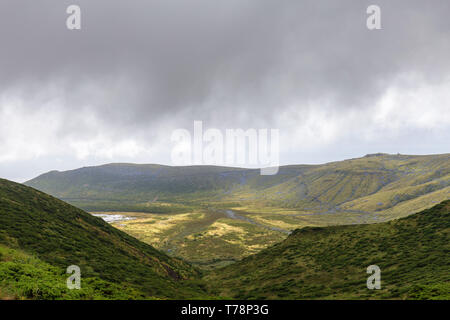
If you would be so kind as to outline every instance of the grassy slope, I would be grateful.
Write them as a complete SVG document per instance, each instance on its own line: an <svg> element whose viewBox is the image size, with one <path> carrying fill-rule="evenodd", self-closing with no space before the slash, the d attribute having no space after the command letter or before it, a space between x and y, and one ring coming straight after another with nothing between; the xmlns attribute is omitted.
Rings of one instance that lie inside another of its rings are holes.
<svg viewBox="0 0 450 320"><path fill-rule="evenodd" d="M425 156L388 155L382 154L326 164L309 170L295 178L260 192L261 197L266 199L276 206L281 203L286 207L302 208L314 211L322 211L334 208L346 210L358 210L366 212L374 212L388 209L398 204L450 186L450 154ZM450 195L449 188L446 195Z"/></svg>
<svg viewBox="0 0 450 320"><path fill-rule="evenodd" d="M171 258L148 245L112 227L99 218L94 217L83 211L31 188L5 180L0 180L0 243L10 248L23 250L34 255L42 261L62 270L73 264L80 266L84 277L116 283L122 286L135 288L147 297L168 298L178 298L198 296L203 295L202 290L194 285L187 284L185 279L198 277L197 271L183 261Z"/></svg>
<svg viewBox="0 0 450 320"><path fill-rule="evenodd" d="M377 224L327 227L323 228L309 227L297 230L284 241L240 262L212 272L205 278L214 294L244 299L288 298L292 299L315 298L349 299L388 298L450 299L450 236L450 201L446 201L422 212L397 220ZM373 263L381 268L382 290L367 290L366 285L367 276L366 268Z"/></svg>
<svg viewBox="0 0 450 320"><path fill-rule="evenodd" d="M89 167L63 172L53 171L42 175L25 183L30 186L89 211L132 211L158 213L188 212L192 205L198 206L203 203L212 201L221 201L233 194L248 188L255 190L273 186L289 179L310 168L310 166L291 166L283 168L276 176L261 176L258 170L208 166L173 167L157 165L117 164L110 164L94 167Z"/></svg>
<svg viewBox="0 0 450 320"><path fill-rule="evenodd" d="M298 166L282 170L286 172L272 177L259 175L259 170L255 170L210 166L173 167L160 165L116 164L108 164L95 167L88 167L62 172L53 171L42 175L25 183L26 184L63 199L74 201L86 201L95 200L95 202L120 200L120 202L139 203L152 202L156 196L160 202L165 200L174 201L180 200L187 202L191 199L207 199L211 196L220 194L235 187L248 184L255 188L274 185L302 172L304 166Z"/></svg>
<svg viewBox="0 0 450 320"><path fill-rule="evenodd" d="M55 267L45 262L34 256L17 249L9 248L0 244L0 300L5 299L43 299L47 300L56 299L87 299L91 300L100 299L139 299L148 298L141 292L133 288L110 282L105 281L94 277L86 278L82 277L81 290L69 290L66 285L66 280L69 275L65 274L62 268Z"/></svg>

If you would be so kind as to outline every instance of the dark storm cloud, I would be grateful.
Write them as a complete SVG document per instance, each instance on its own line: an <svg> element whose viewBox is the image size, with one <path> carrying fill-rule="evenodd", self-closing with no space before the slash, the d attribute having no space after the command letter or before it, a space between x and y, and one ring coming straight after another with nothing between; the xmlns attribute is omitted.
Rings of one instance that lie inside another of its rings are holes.
<svg viewBox="0 0 450 320"><path fill-rule="evenodd" d="M297 104L299 108L318 98L328 100L334 108L363 108L385 90L397 75L407 72L418 73L432 81L438 81L449 72L450 35L449 0L433 1L433 5L424 1L241 1L139 1L81 0L77 1L45 0L33 1L3 0L0 5L0 90L19 89L34 103L30 107L38 110L46 91L55 86L70 118L74 113L93 112L105 123L115 127L146 126L159 120L180 117L221 120L211 125L229 124L238 121L265 122L288 105ZM78 4L82 11L82 31L70 31L65 28L66 9L69 4ZM366 9L369 4L378 4L382 10L382 31L369 31L366 27ZM76 130L76 126L67 125L67 130Z"/></svg>
<svg viewBox="0 0 450 320"><path fill-rule="evenodd" d="M45 171L120 161L170 164L171 134L175 128L183 127L192 130L192 120L204 120L204 127L225 128L280 128L281 163L316 163L358 156L372 152L439 153L448 152L449 129L450 76L450 2L446 0L423 1L419 0L310 0L163 0L1 0L0 5L0 176L22 181ZM66 28L66 8L73 4L81 6L82 30L70 31ZM369 31L366 26L366 8L372 4L381 6L382 30Z"/></svg>

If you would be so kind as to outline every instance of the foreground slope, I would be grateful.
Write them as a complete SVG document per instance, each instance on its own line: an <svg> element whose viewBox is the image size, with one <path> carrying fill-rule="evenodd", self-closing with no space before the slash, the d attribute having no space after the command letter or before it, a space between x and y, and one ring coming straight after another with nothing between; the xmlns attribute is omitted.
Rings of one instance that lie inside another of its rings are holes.
<svg viewBox="0 0 450 320"><path fill-rule="evenodd" d="M59 200L23 185L0 179L0 244L4 250L14 250L24 251L37 259L54 267L62 274L69 265L77 265L81 268L83 277L92 281L103 281L141 292L140 297L167 298L175 298L194 297L203 294L199 288L189 286L184 279L197 277L197 273L191 266L180 260L171 258L148 245L112 227L102 220ZM16 257L18 252L12 251L11 256ZM2 268L6 268L3 261Z"/></svg>
<svg viewBox="0 0 450 320"><path fill-rule="evenodd" d="M219 295L242 299L266 299L270 298L309 299L337 299L348 298L352 299L387 298L450 299L450 200L426 210L401 219L382 223L366 225L336 226L320 228L308 227L294 231L286 240L241 261L210 273L206 278L212 292ZM366 286L367 277L366 268L371 265L378 265L381 269L381 290L368 290Z"/></svg>
<svg viewBox="0 0 450 320"><path fill-rule="evenodd" d="M96 277L83 278L80 290L71 290L67 288L66 281L68 275L64 273L62 269L51 265L32 255L17 249L10 248L4 245L0 244L0 300L25 299L42 299L46 300L59 299L88 299L92 300L101 299L139 299L148 298L141 292L131 287L102 280Z"/></svg>

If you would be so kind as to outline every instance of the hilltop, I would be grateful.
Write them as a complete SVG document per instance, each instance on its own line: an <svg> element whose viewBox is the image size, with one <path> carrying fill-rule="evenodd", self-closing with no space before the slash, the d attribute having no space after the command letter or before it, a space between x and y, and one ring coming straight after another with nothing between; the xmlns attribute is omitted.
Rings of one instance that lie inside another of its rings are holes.
<svg viewBox="0 0 450 320"><path fill-rule="evenodd" d="M151 164L108 164L100 166L88 167L62 172L52 171L24 183L86 210L95 211L121 210L128 211L155 212L169 212L158 204L165 203L177 203L190 204L213 200L217 201L226 200L232 194L244 187L258 190L273 186L297 175L310 166L295 166L283 168L276 176L261 176L259 170L212 166L197 166L175 167ZM176 207L171 210L181 208Z"/></svg>

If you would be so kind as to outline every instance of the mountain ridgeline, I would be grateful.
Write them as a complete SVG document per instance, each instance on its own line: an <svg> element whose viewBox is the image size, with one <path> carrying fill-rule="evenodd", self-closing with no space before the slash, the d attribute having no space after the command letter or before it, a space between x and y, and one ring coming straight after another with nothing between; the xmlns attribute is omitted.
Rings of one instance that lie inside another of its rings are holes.
<svg viewBox="0 0 450 320"><path fill-rule="evenodd" d="M450 154L418 156L406 155L372 154L364 157L319 165L301 165L281 166L277 175L269 176L261 176L259 170L208 166L174 167L157 165L111 164L62 172L52 171L24 183L88 211L127 211L152 212L183 211L184 206L201 205L238 207L247 206L286 208L311 212L371 213L377 212L376 220L363 222L377 222L399 217L428 208L450 197Z"/></svg>

